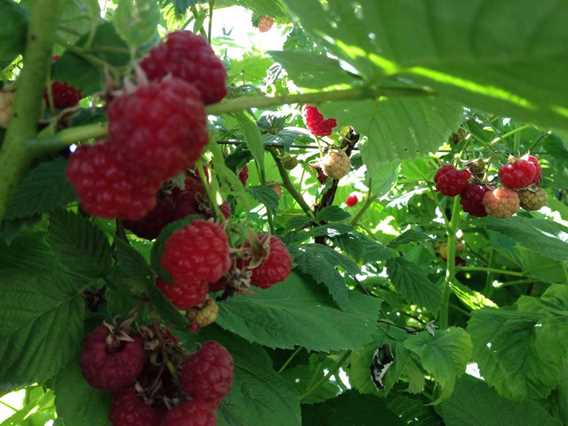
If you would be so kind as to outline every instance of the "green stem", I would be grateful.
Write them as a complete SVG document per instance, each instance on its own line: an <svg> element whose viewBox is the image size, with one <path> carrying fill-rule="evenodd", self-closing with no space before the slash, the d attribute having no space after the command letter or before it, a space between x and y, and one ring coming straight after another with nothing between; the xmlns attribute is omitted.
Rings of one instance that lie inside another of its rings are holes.
<svg viewBox="0 0 568 426"><path fill-rule="evenodd" d="M493 279L493 275L491 272L487 274L486 279L485 286L483 292L484 295L490 298L492 294L494 289L492 285ZM489 267L492 267L494 258L495 250L491 249L490 251L488 265L489 263Z"/></svg>
<svg viewBox="0 0 568 426"><path fill-rule="evenodd" d="M58 19L61 0L36 0L32 7L27 39L26 49L24 55L24 66L17 83L18 87L14 107L14 114L5 136L0 152L0 220L3 218L10 193L31 162L27 149L26 141L35 138L37 131L37 123L41 114L46 78L51 62L52 48Z"/></svg>
<svg viewBox="0 0 568 426"><path fill-rule="evenodd" d="M524 279L521 279L509 281L503 283L497 288L502 288L504 287L517 285L522 284L528 284L533 283L537 280L529 278L528 278Z"/></svg>
<svg viewBox="0 0 568 426"><path fill-rule="evenodd" d="M296 356L300 353L303 348L304 347L299 346L291 355L280 368L277 372L280 373L285 370Z"/></svg>
<svg viewBox="0 0 568 426"><path fill-rule="evenodd" d="M225 219L213 195L201 160L196 161L196 167L199 175L202 182L212 210L216 219L220 222L223 223Z"/></svg>
<svg viewBox="0 0 568 426"><path fill-rule="evenodd" d="M446 272L446 276L444 281L444 285L441 308L440 309L439 320L441 329L445 329L448 328L449 301L451 294L451 285L455 278L456 270L455 260L456 254L457 239L456 232L458 228L460 220L460 202L459 197L455 197L452 204L451 219L447 225L447 234L448 254Z"/></svg>
<svg viewBox="0 0 568 426"><path fill-rule="evenodd" d="M212 35L213 16L215 4L215 0L209 0L209 13L208 32L208 41L211 45Z"/></svg>
<svg viewBox="0 0 568 426"><path fill-rule="evenodd" d="M374 202L375 198L372 194L372 180L369 180L369 189L367 195L367 197L365 203L353 218L351 222L351 226L355 227L361 219L365 213L372 204Z"/></svg>
<svg viewBox="0 0 568 426"><path fill-rule="evenodd" d="M493 268L489 267L458 267L458 271L463 272L485 272L498 274L515 276L520 277L525 277L526 274L519 272Z"/></svg>
<svg viewBox="0 0 568 426"><path fill-rule="evenodd" d="M346 351L345 353L328 372L319 380L301 395L300 399L302 400L304 399L316 390L322 385L328 381L330 377L337 373L337 372L343 365L350 355L351 353L350 351Z"/></svg>
<svg viewBox="0 0 568 426"><path fill-rule="evenodd" d="M83 141L88 141L106 136L108 130L106 121L97 123L66 129L54 135L43 138L35 138L27 141L28 154L33 158L61 150L73 144Z"/></svg>
<svg viewBox="0 0 568 426"><path fill-rule="evenodd" d="M0 399L0 404L15 412L19 411L18 409L9 404L5 402Z"/></svg>
<svg viewBox="0 0 568 426"><path fill-rule="evenodd" d="M512 130L494 139L489 144L494 145L503 140L507 139L507 138L523 131L534 126L531 125L524 125L520 127Z"/></svg>

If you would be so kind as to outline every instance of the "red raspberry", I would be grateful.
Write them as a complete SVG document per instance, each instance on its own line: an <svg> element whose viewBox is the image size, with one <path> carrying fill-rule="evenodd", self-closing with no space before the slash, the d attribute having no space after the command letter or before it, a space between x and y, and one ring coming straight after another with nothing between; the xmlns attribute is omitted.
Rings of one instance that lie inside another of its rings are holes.
<svg viewBox="0 0 568 426"><path fill-rule="evenodd" d="M216 420L214 411L206 402L198 400L192 400L183 403L168 411L161 426L216 426Z"/></svg>
<svg viewBox="0 0 568 426"><path fill-rule="evenodd" d="M303 116L304 122L306 126L312 135L317 136L329 136L337 125L335 118L325 119L323 115L315 106L309 105L304 105L303 110Z"/></svg>
<svg viewBox="0 0 568 426"><path fill-rule="evenodd" d="M136 393L134 389L130 388L127 390L114 394L112 398L111 410L109 416L112 426L160 426L162 418L162 414L160 410L145 403Z"/></svg>
<svg viewBox="0 0 568 426"><path fill-rule="evenodd" d="M268 32L272 28L274 23L274 19L270 16L261 16L258 22L258 26L259 32L264 33Z"/></svg>
<svg viewBox="0 0 568 426"><path fill-rule="evenodd" d="M184 310L201 305L207 299L208 288L207 284L202 282L189 279L175 281L170 284L158 279L156 283L158 287L171 302L173 304L179 309Z"/></svg>
<svg viewBox="0 0 568 426"><path fill-rule="evenodd" d="M116 391L134 384L143 369L145 358L143 342L140 337L134 336L132 341L125 341L112 335L106 326L100 325L86 336L80 358L80 365L84 378L92 387L103 390Z"/></svg>
<svg viewBox="0 0 568 426"><path fill-rule="evenodd" d="M502 184L507 187L513 189L518 189L526 187L533 183L537 177L537 165L530 161L523 159L519 159L511 163L501 166L499 170L499 176Z"/></svg>
<svg viewBox="0 0 568 426"><path fill-rule="evenodd" d="M227 95L226 82L226 71L223 63L216 55L205 39L188 31L177 31L169 34L166 41L153 48L140 64L150 80L159 80L170 74L175 77L183 80L196 86L205 104L212 104L220 101Z"/></svg>
<svg viewBox="0 0 568 426"><path fill-rule="evenodd" d="M483 199L483 203L488 215L500 218L507 218L512 216L520 209L520 201L519 197L515 191L504 187L501 187L494 190L486 192Z"/></svg>
<svg viewBox="0 0 568 426"><path fill-rule="evenodd" d="M175 205L170 195L163 195L158 199L156 207L140 220L136 221L123 221L124 227L132 232L139 237L150 240L157 238L164 227L174 220L174 215Z"/></svg>
<svg viewBox="0 0 568 426"><path fill-rule="evenodd" d="M485 194L489 190L486 186L480 185L469 184L466 188L461 194L461 204L464 211L472 215L472 216L483 217L487 215L483 202L483 198Z"/></svg>
<svg viewBox="0 0 568 426"><path fill-rule="evenodd" d="M231 206L229 202L226 201L222 203L220 207L220 210L223 215L223 216L225 219L229 219L230 218L232 214L232 210Z"/></svg>
<svg viewBox="0 0 568 426"><path fill-rule="evenodd" d="M81 92L72 86L64 82L57 81L53 81L51 87L51 91L53 102L54 107L58 109L62 109L69 108L76 106L80 101L83 97ZM44 99L47 104L49 101L47 90L44 94Z"/></svg>
<svg viewBox="0 0 568 426"><path fill-rule="evenodd" d="M246 185L249 177L249 173L248 166L245 165L240 171L238 175L238 176L240 180L243 185Z"/></svg>
<svg viewBox="0 0 568 426"><path fill-rule="evenodd" d="M192 399L207 401L211 407L216 407L229 392L232 384L233 376L233 360L230 354L225 347L214 341L209 341L204 343L200 350L187 359L183 365L181 373L181 383L184 390Z"/></svg>
<svg viewBox="0 0 568 426"><path fill-rule="evenodd" d="M131 94L126 93L116 98L110 103L108 111L110 140L123 154L123 167L135 174L142 170L150 177L161 181L171 178L186 168L191 167L201 154L208 140L206 113L198 92L191 84L175 78L169 78L162 81L140 86Z"/></svg>
<svg viewBox="0 0 568 426"><path fill-rule="evenodd" d="M262 288L270 288L275 284L284 280L287 278L291 271L292 263L290 255L284 243L277 236L270 236L268 255L259 266L252 270L251 283L256 286Z"/></svg>
<svg viewBox="0 0 568 426"><path fill-rule="evenodd" d="M535 177L535 178L532 183L533 184L538 185L540 184L542 172L540 163L537 157L531 155L527 155L522 158L534 164L535 164L537 171Z"/></svg>
<svg viewBox="0 0 568 426"><path fill-rule="evenodd" d="M156 203L156 194L159 188L159 182L128 173L124 170L117 151L110 143L102 143L95 145L79 147L71 156L68 162L66 174L78 195L83 209L92 215L107 218L118 218L130 220L138 220L142 218L152 210Z"/></svg>
<svg viewBox="0 0 568 426"><path fill-rule="evenodd" d="M174 220L178 220L190 215L199 214L203 213L204 206L207 206L208 202L204 187L199 178L190 175L185 178L185 186L183 190L177 188L172 191L172 198L175 206L174 213Z"/></svg>
<svg viewBox="0 0 568 426"><path fill-rule="evenodd" d="M468 170L458 170L450 165L443 165L437 172L434 179L436 184L437 191L447 196L454 196L463 192L468 185L468 182L471 177L471 172Z"/></svg>
<svg viewBox="0 0 568 426"><path fill-rule="evenodd" d="M357 195L353 194L348 196L345 202L348 207L354 207L358 202L359 201Z"/></svg>
<svg viewBox="0 0 568 426"><path fill-rule="evenodd" d="M231 262L227 235L220 225L211 222L196 220L189 225L174 232L166 242L161 261L162 267L172 275L174 281L197 281L209 284L218 281L230 268Z"/></svg>

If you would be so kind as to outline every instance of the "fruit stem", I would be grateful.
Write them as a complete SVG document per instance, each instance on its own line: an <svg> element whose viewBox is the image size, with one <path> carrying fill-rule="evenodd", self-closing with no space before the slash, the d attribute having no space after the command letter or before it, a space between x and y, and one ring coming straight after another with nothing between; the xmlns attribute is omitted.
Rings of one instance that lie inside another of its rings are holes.
<svg viewBox="0 0 568 426"><path fill-rule="evenodd" d="M61 150L69 146L82 141L89 141L106 136L108 131L106 122L101 122L83 126L75 127L63 130L56 134L45 137L31 139L27 141L28 154L33 158Z"/></svg>
<svg viewBox="0 0 568 426"><path fill-rule="evenodd" d="M341 358L337 361L333 367L329 369L327 373L319 380L315 384L310 387L301 395L300 399L303 400L312 393L316 390L322 385L327 382L332 375L336 374L343 365L347 360L351 354L351 351L346 351Z"/></svg>
<svg viewBox="0 0 568 426"><path fill-rule="evenodd" d="M519 277L524 277L527 275L522 272L512 271L502 269L498 269L489 267L459 267L457 271L466 272L485 272L505 275L509 275Z"/></svg>
<svg viewBox="0 0 568 426"><path fill-rule="evenodd" d="M439 317L440 328L444 329L448 328L449 302L451 294L451 285L455 279L456 269L455 259L456 255L457 237L456 232L458 228L461 214L460 209L460 201L459 197L454 197L452 205L451 216L449 223L446 218L446 224L448 252L446 271L441 305Z"/></svg>
<svg viewBox="0 0 568 426"><path fill-rule="evenodd" d="M225 219L215 199L214 195L211 190L211 188L202 163L202 160L198 160L195 164L200 178L202 182L212 210L214 215L218 222L223 223Z"/></svg>
<svg viewBox="0 0 568 426"><path fill-rule="evenodd" d="M364 204L361 208L353 218L351 222L351 226L355 227L361 219L365 213L375 200L375 196L372 195L372 179L369 179L369 182L367 196Z"/></svg>
<svg viewBox="0 0 568 426"><path fill-rule="evenodd" d="M31 162L31 158L27 151L26 141L35 137L37 133L37 124L41 114L46 78L51 61L52 47L59 15L61 0L37 0L33 3L28 31L26 48L24 54L24 67L18 80L15 100L13 117L7 130L0 152L0 221L2 220L7 206L9 195Z"/></svg>

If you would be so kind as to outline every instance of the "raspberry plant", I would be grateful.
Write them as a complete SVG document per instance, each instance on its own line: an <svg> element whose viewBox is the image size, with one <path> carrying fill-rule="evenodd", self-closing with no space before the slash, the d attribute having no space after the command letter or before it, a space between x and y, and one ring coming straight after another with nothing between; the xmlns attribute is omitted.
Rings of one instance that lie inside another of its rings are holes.
<svg viewBox="0 0 568 426"><path fill-rule="evenodd" d="M568 5L552 0L515 2L515 15L501 2L422 2L414 0L159 0L0 0L0 60L2 83L0 94L0 419L3 425L129 426L370 425L568 425L568 154L566 22ZM265 49L276 38L278 48Z"/></svg>

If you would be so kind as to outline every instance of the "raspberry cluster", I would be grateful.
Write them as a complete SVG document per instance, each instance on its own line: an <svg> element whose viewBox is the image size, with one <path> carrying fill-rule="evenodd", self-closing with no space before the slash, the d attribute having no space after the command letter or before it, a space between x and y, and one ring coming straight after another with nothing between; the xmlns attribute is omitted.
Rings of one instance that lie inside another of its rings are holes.
<svg viewBox="0 0 568 426"><path fill-rule="evenodd" d="M204 39L186 30L169 34L165 42L155 47L140 64L150 81L140 77L138 86L127 85L121 94L113 97L108 106L109 134L106 142L79 149L72 155L68 165L67 176L74 187L85 211L96 216L136 221L149 216L147 225L132 225L136 229L141 228L141 234L155 236L161 227L158 222L168 223L172 217L181 215L170 211L171 200L159 193L162 184L183 171L192 167L201 154L208 141L207 120L205 105L222 99L226 95L225 83L226 73L222 63ZM179 200L180 210L184 209L185 202Z"/></svg>
<svg viewBox="0 0 568 426"><path fill-rule="evenodd" d="M225 347L214 341L204 342L198 351L187 355L169 332L160 327L140 327L135 336L131 337L123 330L101 325L87 335L82 350L80 364L84 378L92 387L113 393L109 419L113 426L214 426L216 422L215 411L230 391L233 379L234 362L231 355Z"/></svg>
<svg viewBox="0 0 568 426"><path fill-rule="evenodd" d="M318 109L318 108L312 105L304 105L302 112L304 122L306 126L312 135L317 136L329 136L337 125L336 119L333 118L325 119L322 113Z"/></svg>

